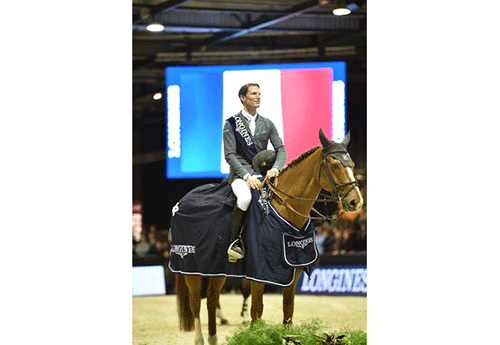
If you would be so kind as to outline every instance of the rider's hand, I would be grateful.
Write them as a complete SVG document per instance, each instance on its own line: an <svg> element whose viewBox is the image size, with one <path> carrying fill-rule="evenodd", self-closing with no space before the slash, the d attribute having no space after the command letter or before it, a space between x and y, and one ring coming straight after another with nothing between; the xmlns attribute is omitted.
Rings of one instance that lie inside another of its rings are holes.
<svg viewBox="0 0 500 345"><path fill-rule="evenodd" d="M279 170L275 168L271 168L273 169L268 170L266 174L266 177L269 179L275 177L277 177L279 174Z"/></svg>
<svg viewBox="0 0 500 345"><path fill-rule="evenodd" d="M261 185L261 181L257 178L251 175L247 177L246 180L248 187L254 189L259 189L259 188Z"/></svg>

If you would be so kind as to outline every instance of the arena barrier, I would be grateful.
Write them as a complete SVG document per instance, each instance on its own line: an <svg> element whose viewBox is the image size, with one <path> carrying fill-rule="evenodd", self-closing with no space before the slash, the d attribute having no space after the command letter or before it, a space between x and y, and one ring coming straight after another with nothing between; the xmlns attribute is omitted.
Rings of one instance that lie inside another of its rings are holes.
<svg viewBox="0 0 500 345"><path fill-rule="evenodd" d="M310 294L333 295L350 295L367 296L367 276L366 253L360 253L341 255L322 255L317 263L313 268L310 277L304 271L300 277L296 287L296 294Z"/></svg>
<svg viewBox="0 0 500 345"><path fill-rule="evenodd" d="M322 255L312 268L311 278L303 272L297 284L296 293L301 294L344 295L367 296L367 273L366 252L341 255ZM147 255L143 257L133 257L132 286L133 296L156 295L175 294L175 275L168 269L168 259L160 255ZM239 284L239 278L229 278L226 282L226 288L236 288ZM280 292L281 288L273 286L266 286L266 292Z"/></svg>
<svg viewBox="0 0 500 345"><path fill-rule="evenodd" d="M142 257L133 256L132 279L132 292L133 296L157 295L174 294L175 277L168 268L168 258L166 258L161 255L151 255L153 254Z"/></svg>

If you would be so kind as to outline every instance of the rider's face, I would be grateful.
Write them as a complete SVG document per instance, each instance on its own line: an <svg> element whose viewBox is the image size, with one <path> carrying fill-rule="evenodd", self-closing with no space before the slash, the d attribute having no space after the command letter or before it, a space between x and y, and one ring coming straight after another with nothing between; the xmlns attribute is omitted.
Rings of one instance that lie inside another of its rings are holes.
<svg viewBox="0 0 500 345"><path fill-rule="evenodd" d="M247 92L246 96L241 96L245 109L249 110L253 110L257 109L260 105L260 90L258 87L254 86L249 86Z"/></svg>

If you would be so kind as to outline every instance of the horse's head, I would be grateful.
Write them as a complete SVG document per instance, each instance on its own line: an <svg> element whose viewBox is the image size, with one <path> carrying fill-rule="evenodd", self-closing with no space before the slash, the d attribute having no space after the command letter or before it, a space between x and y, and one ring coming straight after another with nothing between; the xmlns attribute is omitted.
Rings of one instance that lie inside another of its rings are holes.
<svg viewBox="0 0 500 345"><path fill-rule="evenodd" d="M319 171L319 178L321 187L333 193L334 197L341 201L344 211L349 212L354 212L360 209L363 204L363 199L353 173L354 165L346 149L350 139L350 133L348 133L341 143L328 140L320 128L319 137L322 144L322 162Z"/></svg>

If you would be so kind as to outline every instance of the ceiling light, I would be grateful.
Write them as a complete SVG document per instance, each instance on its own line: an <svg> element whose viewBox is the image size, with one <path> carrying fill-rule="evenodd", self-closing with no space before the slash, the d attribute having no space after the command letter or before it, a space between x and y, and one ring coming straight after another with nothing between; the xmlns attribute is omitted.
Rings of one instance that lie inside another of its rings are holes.
<svg viewBox="0 0 500 345"><path fill-rule="evenodd" d="M351 10L348 8L346 6L345 0L340 0L336 2L336 5L333 11L333 14L337 16L342 16L347 15L351 13Z"/></svg>
<svg viewBox="0 0 500 345"><path fill-rule="evenodd" d="M158 92L154 94L153 97L154 100L160 100L162 97L162 93L160 92Z"/></svg>
<svg viewBox="0 0 500 345"><path fill-rule="evenodd" d="M148 31L153 32L159 32L163 31L164 27L162 24L156 23L150 23L146 28Z"/></svg>
<svg viewBox="0 0 500 345"><path fill-rule="evenodd" d="M337 8L333 10L333 14L337 16L342 16L350 14L351 12L352 11L347 8Z"/></svg>

